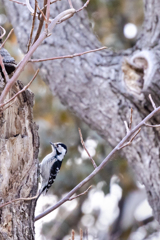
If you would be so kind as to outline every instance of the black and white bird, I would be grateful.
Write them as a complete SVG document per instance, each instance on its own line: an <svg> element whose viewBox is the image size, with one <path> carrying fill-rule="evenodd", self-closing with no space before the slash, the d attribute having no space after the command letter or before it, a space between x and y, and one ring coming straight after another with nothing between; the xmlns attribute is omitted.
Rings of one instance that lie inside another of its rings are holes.
<svg viewBox="0 0 160 240"><path fill-rule="evenodd" d="M50 142L52 148L52 152L45 157L40 164L41 185L41 189L40 189L38 197L43 193L46 194L48 190L52 185L54 182L59 171L61 167L62 161L64 157L67 152L67 148L65 144L61 143L54 143Z"/></svg>

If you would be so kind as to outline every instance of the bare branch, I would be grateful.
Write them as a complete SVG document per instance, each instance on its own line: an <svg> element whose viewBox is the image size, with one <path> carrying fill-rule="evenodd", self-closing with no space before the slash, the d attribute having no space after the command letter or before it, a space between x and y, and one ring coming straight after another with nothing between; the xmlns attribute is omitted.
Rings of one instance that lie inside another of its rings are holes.
<svg viewBox="0 0 160 240"><path fill-rule="evenodd" d="M14 29L11 29L8 35L1 45L0 44L0 49L4 46L6 42L12 33Z"/></svg>
<svg viewBox="0 0 160 240"><path fill-rule="evenodd" d="M139 129L133 136L130 140L130 141L123 145L124 146L119 147L119 151L120 150L125 147L131 145L132 142L139 133L141 130L141 128L139 128Z"/></svg>
<svg viewBox="0 0 160 240"><path fill-rule="evenodd" d="M89 181L101 170L105 167L108 162L109 161L111 160L116 152L120 150L118 149L125 144L131 137L132 136L136 133L137 134L133 136L135 137L139 132L141 127L145 125L145 122L149 121L153 116L159 112L160 112L160 105L159 107L155 109L148 115L127 134L109 154L101 163L93 172L84 179L76 186L63 198L54 205L47 209L42 213L35 217L35 221L36 221L42 218L48 214L56 209L64 203L75 193L84 185Z"/></svg>
<svg viewBox="0 0 160 240"><path fill-rule="evenodd" d="M70 8L73 8L72 2L73 1L69 0L68 1Z"/></svg>
<svg viewBox="0 0 160 240"><path fill-rule="evenodd" d="M24 3L14 0L10 0L8 1L14 2L18 4L20 4L24 6L26 6L26 3Z"/></svg>
<svg viewBox="0 0 160 240"><path fill-rule="evenodd" d="M45 29L48 33L48 26L50 14L50 0L47 0L47 4L46 17Z"/></svg>
<svg viewBox="0 0 160 240"><path fill-rule="evenodd" d="M152 98L151 94L149 94L149 98L151 102L153 109L156 109L156 106Z"/></svg>
<svg viewBox="0 0 160 240"><path fill-rule="evenodd" d="M42 30L43 25L45 18L46 20L45 16L46 12L46 8L45 8L41 11L41 10L38 5L37 3L37 8L38 8L40 12L39 14L36 14L36 17L37 15L39 20L40 20L38 28L36 34L35 38L33 42L34 44L36 42L39 37ZM44 7L46 5L47 1L48 0L44 0ZM43 15L41 16L40 17L40 13Z"/></svg>
<svg viewBox="0 0 160 240"><path fill-rule="evenodd" d="M0 65L2 69L2 71L5 77L7 83L8 81L9 83L9 77L4 65L2 56L0 54Z"/></svg>
<svg viewBox="0 0 160 240"><path fill-rule="evenodd" d="M44 21L47 22L46 16L45 15L43 11L42 11L38 5L37 3L37 7L41 14L42 14L43 18ZM46 10L45 8L44 12Z"/></svg>
<svg viewBox="0 0 160 240"><path fill-rule="evenodd" d="M74 197L68 199L68 201L72 201L74 199L78 198L83 195L87 193L93 186L91 185L89 188L82 193L78 195L77 195Z"/></svg>
<svg viewBox="0 0 160 240"><path fill-rule="evenodd" d="M143 124L147 127L160 127L160 124L154 125L144 123L146 124Z"/></svg>
<svg viewBox="0 0 160 240"><path fill-rule="evenodd" d="M36 195L36 196L29 198L20 198L12 200L6 203L0 205L0 208L4 207L8 205L18 201L23 201L21 200L26 201L30 201L36 199L37 199L37 198L39 194Z"/></svg>
<svg viewBox="0 0 160 240"><path fill-rule="evenodd" d="M32 39L33 32L35 23L36 16L37 6L37 0L35 0L35 5L33 17L31 31L28 44L27 47L28 47L28 51L29 51Z"/></svg>
<svg viewBox="0 0 160 240"><path fill-rule="evenodd" d="M32 46L29 51L25 56L24 58L19 65L16 70L13 76L10 80L6 85L0 97L0 103L4 103L3 102L7 94L13 85L16 81L20 74L24 68L26 64L32 55L33 53L42 42L47 36L46 37L46 32L43 32L37 40ZM62 12L54 18L54 20L50 23L48 29L50 33L54 28L59 20L63 18L65 16L69 14L73 14L75 13L75 9L69 9Z"/></svg>
<svg viewBox="0 0 160 240"><path fill-rule="evenodd" d="M31 62L39 62L52 60L63 59L67 58L71 58L84 55L85 54L87 54L93 52L99 51L105 49L107 49L107 47L102 47L100 48L91 50L80 53L75 54L71 55L62 56L50 58L40 59L32 59L28 61Z"/></svg>
<svg viewBox="0 0 160 240"><path fill-rule="evenodd" d="M21 90L17 93L10 99L6 102L2 104L0 104L0 107L3 107L4 106L15 99L19 94L23 92L29 87L36 77L39 71L39 69L38 69L29 83Z"/></svg>
<svg viewBox="0 0 160 240"><path fill-rule="evenodd" d="M94 160L89 153L85 146L82 135L81 130L82 129L78 128L81 141L81 143L86 152L92 163L95 169L96 167L97 169L97 166Z"/></svg>
<svg viewBox="0 0 160 240"><path fill-rule="evenodd" d="M25 4L30 12L33 14L34 14L34 10L31 6L29 2L29 0L26 0L26 3ZM42 12L45 13L48 2L46 5L45 3L42 9L39 8L39 10L42 14ZM51 2L50 1L50 5L58 1L62 1L60 0L55 0ZM39 16L36 12L36 17L38 17ZM51 18L50 21L52 20Z"/></svg>
<svg viewBox="0 0 160 240"><path fill-rule="evenodd" d="M88 1L79 9L75 11L78 12L82 10L86 7L87 7L88 3L89 5L90 0L86 0Z"/></svg>
<svg viewBox="0 0 160 240"><path fill-rule="evenodd" d="M51 2L50 1L50 5L58 1L62 1L60 0L55 0ZM47 3L41 10L43 11L47 6Z"/></svg>
<svg viewBox="0 0 160 240"><path fill-rule="evenodd" d="M65 21L70 18L75 14L73 13L69 13L69 14L60 19L57 23L58 24L63 23L61 22ZM75 10L75 12L76 12L76 11Z"/></svg>
<svg viewBox="0 0 160 240"><path fill-rule="evenodd" d="M29 11L33 14L34 14L34 10L31 6L29 0L26 0L26 5ZM37 13L36 16L38 16Z"/></svg>

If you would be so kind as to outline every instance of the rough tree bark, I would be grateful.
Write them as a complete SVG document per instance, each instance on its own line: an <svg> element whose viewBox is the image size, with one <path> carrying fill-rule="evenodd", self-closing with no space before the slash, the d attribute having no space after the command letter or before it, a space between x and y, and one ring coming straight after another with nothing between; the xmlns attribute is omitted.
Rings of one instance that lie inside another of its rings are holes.
<svg viewBox="0 0 160 240"><path fill-rule="evenodd" d="M33 101L34 95L31 91L27 90L19 95L11 106L2 112L0 114L0 204L22 197L26 198L31 196L35 196L37 191L37 186L38 152L39 146L38 127L33 121ZM35 200L31 201L22 201L11 204L0 209L0 239L3 240L34 239L34 220ZM16 93L23 88L23 84L19 80L14 86L7 96L8 100ZM4 86L4 80L1 76L0 95Z"/></svg>
<svg viewBox="0 0 160 240"><path fill-rule="evenodd" d="M50 87L53 94L57 94L63 103L94 129L102 136L113 146L119 142L125 134L125 129L123 121L127 119L131 106L133 109L133 122L134 126L152 110L148 97L149 92L152 95L156 105L160 105L160 101L159 97L160 91L160 50L160 10L160 1L156 0L144 0L144 9L145 17L142 31L137 40L136 44L133 48L117 53L107 50L71 59L60 60L40 63L41 73L44 80ZM123 153L135 171L139 180L145 185L149 202L153 210L155 218L160 222L160 176L159 171L160 167L159 154L160 156L159 141L160 137L158 128L146 128L142 129L137 140L133 142L132 146L124 149ZM56 27L52 36L45 40L35 53L33 58L42 58L76 53L91 49L97 48L101 45L91 31L87 15L84 11L77 14L72 18ZM25 7L3 0L5 6L16 33L21 48L25 52L30 31L31 21L31 16L29 12ZM52 17L61 11L68 8L67 0L62 3L56 3L52 8ZM152 124L160 123L160 118L157 114L152 120ZM82 3L77 0L73 7L78 8ZM33 4L34 0L29 1Z"/></svg>

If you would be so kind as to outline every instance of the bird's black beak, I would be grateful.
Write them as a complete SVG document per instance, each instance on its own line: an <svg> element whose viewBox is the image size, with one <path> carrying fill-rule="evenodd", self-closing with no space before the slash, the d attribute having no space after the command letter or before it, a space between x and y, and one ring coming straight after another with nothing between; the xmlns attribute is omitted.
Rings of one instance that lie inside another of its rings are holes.
<svg viewBox="0 0 160 240"><path fill-rule="evenodd" d="M56 148L54 144L55 143L50 142L50 143L54 148L56 151Z"/></svg>

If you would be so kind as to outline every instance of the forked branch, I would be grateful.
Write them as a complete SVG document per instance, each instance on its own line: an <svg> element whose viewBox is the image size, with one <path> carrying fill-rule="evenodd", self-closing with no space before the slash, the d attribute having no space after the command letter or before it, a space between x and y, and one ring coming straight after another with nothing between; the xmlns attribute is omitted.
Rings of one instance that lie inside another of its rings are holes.
<svg viewBox="0 0 160 240"><path fill-rule="evenodd" d="M36 77L39 71L39 69L38 69L31 80L23 89L19 91L11 98L6 102L2 104L0 104L0 108L4 107L4 106L12 101L20 94L26 90L28 89L26 88L30 88L29 87Z"/></svg>
<svg viewBox="0 0 160 240"><path fill-rule="evenodd" d="M13 85L16 81L28 61L37 48L47 36L49 35L45 33L47 32L43 32L37 40L32 46L19 65L15 72L13 76L10 80L6 85L0 97L0 103L2 104L6 96ZM67 17L73 15L75 13L75 9L69 9L64 11L63 12L56 16L49 26L48 28L48 32L52 32L52 31L56 25L58 21L59 21L65 17L66 15Z"/></svg>
<svg viewBox="0 0 160 240"><path fill-rule="evenodd" d="M143 126L145 126L146 122L150 120L153 116L159 112L160 112L160 106L155 109L148 115L138 124L126 134L126 135L117 145L109 154L94 171L83 180L76 186L63 198L54 205L49 208L42 213L35 217L35 221L36 221L42 218L48 214L56 209L71 198L71 196L75 193L84 185L88 182L99 172L105 167L108 162L109 161L113 158L114 154L122 148L125 144L125 143L129 142L129 139L133 140L137 135L142 127Z"/></svg>

